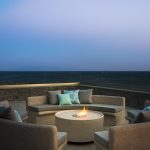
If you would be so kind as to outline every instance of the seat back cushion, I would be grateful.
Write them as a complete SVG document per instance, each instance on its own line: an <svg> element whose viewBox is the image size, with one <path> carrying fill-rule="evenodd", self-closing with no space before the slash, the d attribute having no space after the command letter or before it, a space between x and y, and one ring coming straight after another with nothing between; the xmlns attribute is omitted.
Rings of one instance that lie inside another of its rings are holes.
<svg viewBox="0 0 150 150"><path fill-rule="evenodd" d="M57 94L61 94L61 90L56 90L58 91L48 91L48 98L49 104L54 105L58 105L59 103Z"/></svg>
<svg viewBox="0 0 150 150"><path fill-rule="evenodd" d="M80 90L79 93L79 99L81 104L91 104L92 102L92 95L93 89L89 89L87 90Z"/></svg>

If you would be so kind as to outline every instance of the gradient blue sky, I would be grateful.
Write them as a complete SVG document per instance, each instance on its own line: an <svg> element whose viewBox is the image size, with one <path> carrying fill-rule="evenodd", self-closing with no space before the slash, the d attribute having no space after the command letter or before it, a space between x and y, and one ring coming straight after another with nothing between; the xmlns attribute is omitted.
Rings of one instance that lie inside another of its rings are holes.
<svg viewBox="0 0 150 150"><path fill-rule="evenodd" d="M0 0L0 70L8 71L19 70L17 71L30 70L56 70L61 71L66 70L77 71L124 71L122 70L129 71L150 71L150 0L112 0L56 0Z"/></svg>

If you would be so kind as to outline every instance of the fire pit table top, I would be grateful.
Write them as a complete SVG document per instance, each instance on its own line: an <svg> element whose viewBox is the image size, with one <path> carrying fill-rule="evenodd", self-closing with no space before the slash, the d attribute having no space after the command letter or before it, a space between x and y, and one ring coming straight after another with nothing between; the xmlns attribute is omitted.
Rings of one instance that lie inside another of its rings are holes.
<svg viewBox="0 0 150 150"><path fill-rule="evenodd" d="M81 116L78 116L78 114L79 114L81 110L64 110L66 111L61 111L56 113L55 116L63 119L70 120L93 120L98 119L104 117L104 116L101 112L88 110L85 115Z"/></svg>

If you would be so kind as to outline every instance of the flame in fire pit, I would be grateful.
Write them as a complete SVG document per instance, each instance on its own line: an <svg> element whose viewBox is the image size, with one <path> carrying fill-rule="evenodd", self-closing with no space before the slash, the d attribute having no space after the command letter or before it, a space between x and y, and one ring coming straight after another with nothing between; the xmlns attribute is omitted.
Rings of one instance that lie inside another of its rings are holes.
<svg viewBox="0 0 150 150"><path fill-rule="evenodd" d="M84 105L84 108L77 113L78 114L74 114L71 116L78 118L83 118L87 116L87 111L88 111L85 107Z"/></svg>
<svg viewBox="0 0 150 150"><path fill-rule="evenodd" d="M76 114L78 116L76 117L83 118L81 117L86 117L87 113L88 110L84 107L80 112Z"/></svg>

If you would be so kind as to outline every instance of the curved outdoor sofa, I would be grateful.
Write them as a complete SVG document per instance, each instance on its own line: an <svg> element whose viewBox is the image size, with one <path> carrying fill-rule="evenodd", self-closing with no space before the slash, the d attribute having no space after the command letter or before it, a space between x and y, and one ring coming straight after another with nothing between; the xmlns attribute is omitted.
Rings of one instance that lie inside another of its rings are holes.
<svg viewBox="0 0 150 150"><path fill-rule="evenodd" d="M50 124L55 125L55 113L62 110L78 109L82 109L85 105L88 110L101 111L104 115L104 126L110 126L123 124L125 120L125 98L123 97L116 96L96 95L92 95L92 104L83 104L63 105L52 105L48 103L48 97L46 96L36 96L28 97L28 98L26 102L28 117L28 122L39 124Z"/></svg>

